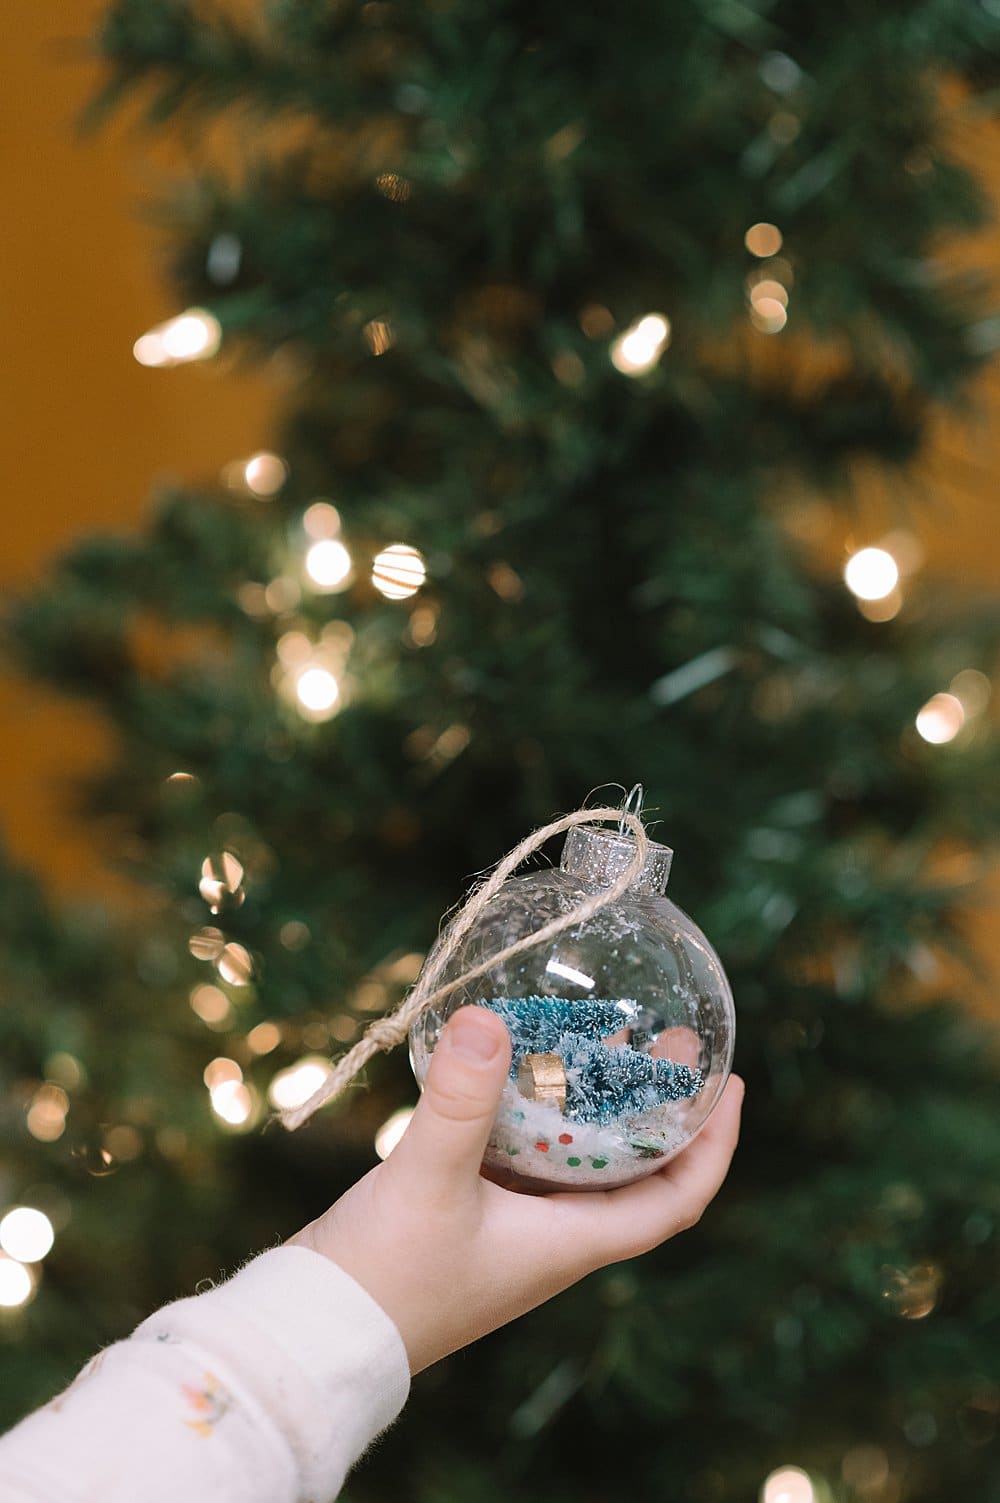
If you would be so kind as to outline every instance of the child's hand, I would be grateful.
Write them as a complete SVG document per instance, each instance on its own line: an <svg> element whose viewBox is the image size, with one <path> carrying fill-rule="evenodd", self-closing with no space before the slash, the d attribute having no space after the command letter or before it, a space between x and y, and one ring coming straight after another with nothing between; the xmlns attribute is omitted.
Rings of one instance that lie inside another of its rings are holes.
<svg viewBox="0 0 1000 1503"><path fill-rule="evenodd" d="M398 1326L414 1373L550 1298L592 1270L642 1253L695 1224L723 1182L737 1141L744 1082L732 1076L716 1109L697 1139L661 1171L622 1189L531 1196L503 1189L481 1177L480 1166L510 1064L510 1039L501 1020L485 1008L464 1007L447 1024L431 1062L422 1097L405 1134L390 1156L345 1193L327 1212L288 1240L328 1256L365 1288Z"/></svg>

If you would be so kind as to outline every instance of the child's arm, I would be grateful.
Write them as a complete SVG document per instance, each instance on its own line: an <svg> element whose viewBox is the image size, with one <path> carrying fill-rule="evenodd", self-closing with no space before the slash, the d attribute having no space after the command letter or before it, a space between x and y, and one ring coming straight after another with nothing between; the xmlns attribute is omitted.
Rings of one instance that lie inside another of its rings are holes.
<svg viewBox="0 0 1000 1503"><path fill-rule="evenodd" d="M413 1373L526 1311L600 1266L640 1254L695 1222L724 1179L737 1140L742 1083L734 1078L702 1133L682 1155L644 1181L613 1191L533 1197L506 1191L482 1178L478 1169L509 1068L509 1040L503 1022L483 1008L461 1009L442 1034L414 1119L393 1153L285 1246L262 1254L219 1288L166 1306L91 1361L68 1390L0 1440L0 1494L6 1503L299 1503L330 1503L353 1461L401 1409Z"/></svg>

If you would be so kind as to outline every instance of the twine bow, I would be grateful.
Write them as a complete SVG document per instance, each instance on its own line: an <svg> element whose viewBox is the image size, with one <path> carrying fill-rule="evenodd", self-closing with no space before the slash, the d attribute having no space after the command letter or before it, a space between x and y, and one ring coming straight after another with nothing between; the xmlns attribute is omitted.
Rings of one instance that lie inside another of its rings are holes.
<svg viewBox="0 0 1000 1503"><path fill-rule="evenodd" d="M277 1114L285 1128L292 1132L305 1123L321 1106L336 1098L378 1051L388 1052L405 1039L411 1027L425 1011L471 981L514 956L584 921L623 895L644 868L650 843L639 816L625 809L599 808L576 810L533 832L498 863L490 877L474 890L444 932L412 989L395 1011L373 1021L358 1042L342 1057L318 1089L302 1105L282 1110ZM435 984L477 918L517 867L550 838L580 823L611 822L628 827L635 839L635 851L630 862L610 886L584 899L576 907L442 985Z"/></svg>

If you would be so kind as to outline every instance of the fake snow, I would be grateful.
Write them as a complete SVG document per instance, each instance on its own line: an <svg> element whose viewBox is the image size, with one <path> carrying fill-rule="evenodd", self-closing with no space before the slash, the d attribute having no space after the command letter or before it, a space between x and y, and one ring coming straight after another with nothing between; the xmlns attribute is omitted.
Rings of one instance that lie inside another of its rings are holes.
<svg viewBox="0 0 1000 1503"><path fill-rule="evenodd" d="M486 1165L499 1173L549 1182L552 1188L571 1189L613 1188L633 1181L661 1167L690 1140L679 1111L689 1103L668 1102L644 1112L640 1118L623 1119L611 1124L580 1123L566 1119L554 1103L532 1101L519 1093L515 1082L507 1082L485 1157Z"/></svg>

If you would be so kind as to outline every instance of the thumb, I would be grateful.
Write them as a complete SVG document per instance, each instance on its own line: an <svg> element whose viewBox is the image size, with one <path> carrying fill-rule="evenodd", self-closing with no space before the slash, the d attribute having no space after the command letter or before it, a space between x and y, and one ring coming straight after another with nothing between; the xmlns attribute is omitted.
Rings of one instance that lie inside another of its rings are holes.
<svg viewBox="0 0 1000 1503"><path fill-rule="evenodd" d="M446 1024L432 1058L419 1103L404 1135L386 1163L395 1175L404 1174L412 1190L469 1189L476 1181L510 1065L511 1050L508 1032L502 1021L488 1009L472 1005L461 1007Z"/></svg>

